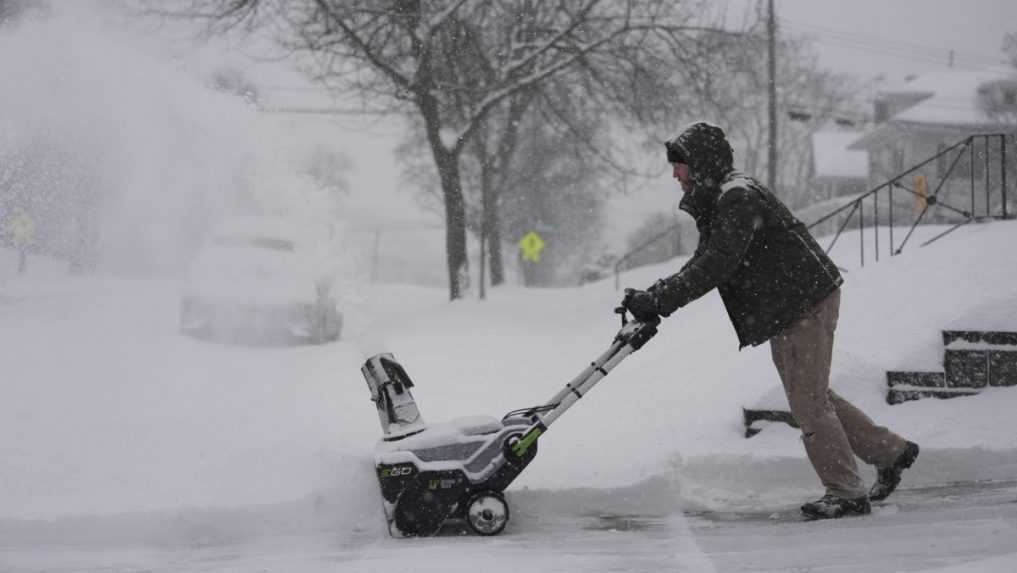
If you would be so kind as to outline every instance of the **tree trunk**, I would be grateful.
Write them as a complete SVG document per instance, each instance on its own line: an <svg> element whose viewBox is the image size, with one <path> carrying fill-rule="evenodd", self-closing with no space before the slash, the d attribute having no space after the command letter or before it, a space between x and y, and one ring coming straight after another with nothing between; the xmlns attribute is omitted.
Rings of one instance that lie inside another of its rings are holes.
<svg viewBox="0 0 1017 573"><path fill-rule="evenodd" d="M483 214L485 230L489 248L490 272L492 286L502 285L505 280L500 226L499 199L501 192L509 178L508 174L517 149L520 128L524 116L536 92L532 90L527 90L510 101L507 119L497 155L499 166L496 172L492 174L498 178L497 183L493 183L490 194L484 196Z"/></svg>
<svg viewBox="0 0 1017 573"><path fill-rule="evenodd" d="M463 194L459 169L459 154L446 148L440 137L440 129L441 125L437 102L426 95L418 99L419 108L424 119L429 142L441 182L446 222L446 253L449 282L449 300L456 300L463 297L463 283L468 281L468 266L466 236L465 203Z"/></svg>
<svg viewBox="0 0 1017 573"><path fill-rule="evenodd" d="M489 251L491 286L497 286L504 283L504 268L502 258L498 220L498 211L497 207L498 195L493 182L494 174L490 164L486 163L482 166L481 183L482 215L481 230L482 239L487 244Z"/></svg>
<svg viewBox="0 0 1017 573"><path fill-rule="evenodd" d="M483 301L486 297L486 292L485 285L486 281L485 272L486 244L486 238L482 231L480 239L480 250L479 263L480 267L479 278L479 298Z"/></svg>
<svg viewBox="0 0 1017 573"><path fill-rule="evenodd" d="M491 210L491 219L486 234L489 254L491 285L496 286L503 284L505 280L504 267L500 229L498 214L497 198L495 197L490 208Z"/></svg>
<svg viewBox="0 0 1017 573"><path fill-rule="evenodd" d="M457 157L441 149L440 158L435 155L439 169L444 201L446 221L446 249L449 278L449 300L455 300L463 297L464 281L468 279L467 271L468 267L466 248L465 208Z"/></svg>

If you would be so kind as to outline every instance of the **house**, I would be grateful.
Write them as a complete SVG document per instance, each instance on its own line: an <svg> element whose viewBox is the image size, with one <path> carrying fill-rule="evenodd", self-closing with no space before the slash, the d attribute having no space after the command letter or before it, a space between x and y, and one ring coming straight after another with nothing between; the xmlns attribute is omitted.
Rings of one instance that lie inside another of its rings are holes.
<svg viewBox="0 0 1017 573"><path fill-rule="evenodd" d="M848 149L869 152L868 185L871 189L894 178L940 153L939 157L898 179L905 188L931 195L939 190L938 200L959 210L937 209L924 219L931 222L956 220L963 217L961 212L972 211L977 214L997 214L1001 207L1001 161L1004 146L1000 138L976 138L970 146L950 147L973 134L1006 133L1006 155L1008 187L1013 189L1017 151L1017 69L1006 68L949 69L910 79L900 84L882 86L874 100L874 127L851 144ZM908 193L895 193L895 205L899 195L913 203L921 200ZM1012 205L1014 193L1010 190L1008 202Z"/></svg>
<svg viewBox="0 0 1017 573"><path fill-rule="evenodd" d="M869 182L869 156L868 151L848 148L851 144L862 136L862 132L850 130L828 130L815 132L812 136L813 172L813 183L817 196L826 199L865 191Z"/></svg>
<svg viewBox="0 0 1017 573"><path fill-rule="evenodd" d="M795 214L800 220L809 223L856 198L868 189L869 181L869 154L865 150L849 149L849 145L858 140L865 133L857 130L837 129L829 128L812 133L811 140L812 163L811 167L810 194L812 201L807 205L794 209ZM827 225L821 231L829 232L831 226Z"/></svg>

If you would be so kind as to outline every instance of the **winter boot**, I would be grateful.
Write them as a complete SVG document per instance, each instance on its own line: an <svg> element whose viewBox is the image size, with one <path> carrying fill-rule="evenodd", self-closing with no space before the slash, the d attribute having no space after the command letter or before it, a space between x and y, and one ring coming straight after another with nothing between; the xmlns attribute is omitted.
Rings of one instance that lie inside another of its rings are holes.
<svg viewBox="0 0 1017 573"><path fill-rule="evenodd" d="M871 487L869 493L870 500L875 501L881 501L888 497L897 487L901 480L901 475L903 471L911 466L919 454L919 446L912 442L908 441L903 451L890 467L877 467L878 473L877 481Z"/></svg>
<svg viewBox="0 0 1017 573"><path fill-rule="evenodd" d="M871 513L871 507L867 496L852 499L844 498L828 494L818 500L804 504L801 508L802 514L809 519L833 519L851 515L865 515Z"/></svg>

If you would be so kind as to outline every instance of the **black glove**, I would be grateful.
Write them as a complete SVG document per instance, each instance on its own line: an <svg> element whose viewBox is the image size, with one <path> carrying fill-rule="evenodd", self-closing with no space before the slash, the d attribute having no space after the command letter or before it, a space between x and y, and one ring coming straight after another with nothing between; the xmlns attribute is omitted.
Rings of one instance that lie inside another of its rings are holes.
<svg viewBox="0 0 1017 573"><path fill-rule="evenodd" d="M660 316L660 310L657 296L651 292L627 288L621 305L630 312L635 319L644 322L655 320Z"/></svg>
<svg viewBox="0 0 1017 573"><path fill-rule="evenodd" d="M666 287L667 282L663 279L658 279L655 283L648 288L647 291L654 296L657 301L658 306L657 310L660 316L667 317L671 315L671 312L665 312L662 300Z"/></svg>

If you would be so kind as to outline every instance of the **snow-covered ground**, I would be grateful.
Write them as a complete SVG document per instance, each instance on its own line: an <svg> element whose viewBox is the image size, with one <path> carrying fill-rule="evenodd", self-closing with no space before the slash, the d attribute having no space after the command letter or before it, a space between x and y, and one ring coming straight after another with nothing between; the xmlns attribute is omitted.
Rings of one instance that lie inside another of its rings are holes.
<svg viewBox="0 0 1017 573"><path fill-rule="evenodd" d="M793 429L774 425L752 439L742 438L741 407L781 397L767 346L741 351L717 295L709 295L664 322L657 337L627 361L542 437L540 454L508 492L514 519L500 538L451 537L398 541L386 535L370 455L381 430L358 369L367 355L392 351L415 379L417 403L429 422L475 414L495 415L544 401L609 345L618 324L612 309L620 297L609 280L578 288L538 290L507 287L490 292L489 300L447 303L445 290L395 285L366 288L343 303L349 321L342 341L322 347L238 348L193 340L177 334L179 283L167 280L68 277L57 263L33 259L28 277L12 277L12 254L0 252L0 530L0 571L377 571L409 566L420 571L514 570L525 566L539 571L736 570L879 570L1013 571L1017 566L1017 438L1011 413L1017 410L1017 388L989 388L977 397L886 405L886 369L942 369L941 328L1017 329L1017 254L1004 248L1017 238L1017 222L970 226L937 244L860 270L849 260L832 378L834 387L874 417L924 447L898 499L866 518L819 524L789 523L766 516L790 514L797 503L822 494ZM677 261L625 273L623 285L644 286L680 265ZM995 483L943 491L939 485L981 480Z"/></svg>

